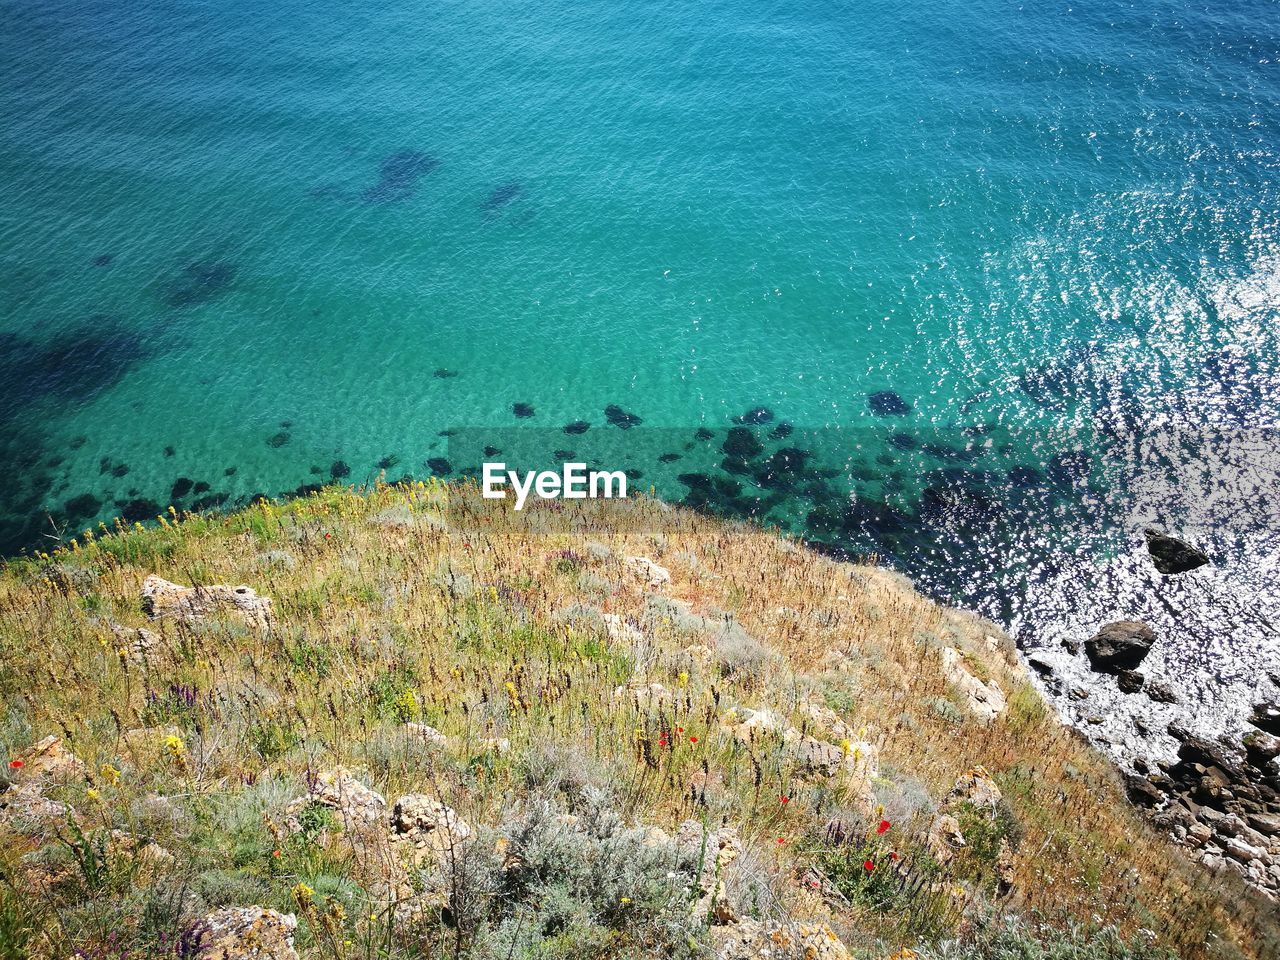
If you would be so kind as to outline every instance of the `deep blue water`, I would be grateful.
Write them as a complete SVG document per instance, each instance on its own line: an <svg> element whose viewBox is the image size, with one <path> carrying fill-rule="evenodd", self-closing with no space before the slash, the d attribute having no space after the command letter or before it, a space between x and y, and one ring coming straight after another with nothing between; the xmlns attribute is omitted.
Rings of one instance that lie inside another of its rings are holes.
<svg viewBox="0 0 1280 960"><path fill-rule="evenodd" d="M992 613L1032 645L1079 633L1114 615L1148 616L1172 637L1169 664L1213 683L1243 682L1272 642L1280 523L1274 462L1280 296L1280 3L1007 3L511 2L37 3L0 0L0 542L9 554L120 514L143 519L170 504L211 509L329 479L362 480L473 466L441 431L493 432L531 461L564 450L621 460L662 496L800 531L838 551L879 554L939 595ZM1215 568L1173 588L1153 581L1135 545L1148 521L1188 535L1212 551ZM724 457L730 418L768 406L759 455ZM624 432L603 413L613 404L643 422Z"/></svg>

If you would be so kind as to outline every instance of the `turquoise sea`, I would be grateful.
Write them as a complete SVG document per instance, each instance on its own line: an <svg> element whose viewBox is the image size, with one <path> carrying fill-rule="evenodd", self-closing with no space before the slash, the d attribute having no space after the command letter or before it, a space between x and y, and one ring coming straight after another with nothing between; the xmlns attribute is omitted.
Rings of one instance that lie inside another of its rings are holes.
<svg viewBox="0 0 1280 960"><path fill-rule="evenodd" d="M214 509L324 481L425 475L473 466L442 431L484 436L530 460L603 443L660 496L802 532L840 552L880 555L935 593L993 614L1035 646L1117 614L1164 619L1195 670L1232 674L1203 652L1227 635L1236 649L1270 649L1280 536L1274 438L1280 370L1280 2L1095 1L1045 4L952 0L844 3L442 0L104 3L0 1L0 541L9 555L118 515L146 519L168 505ZM1156 599L1136 545L1141 525L1155 522L1204 544L1215 571ZM764 449L724 453L736 416Z"/></svg>

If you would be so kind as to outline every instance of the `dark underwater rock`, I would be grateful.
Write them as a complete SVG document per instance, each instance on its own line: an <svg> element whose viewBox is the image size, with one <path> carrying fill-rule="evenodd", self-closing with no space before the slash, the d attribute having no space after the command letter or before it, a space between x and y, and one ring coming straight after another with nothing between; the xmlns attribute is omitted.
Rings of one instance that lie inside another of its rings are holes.
<svg viewBox="0 0 1280 960"><path fill-rule="evenodd" d="M640 417L624 410L616 404L609 404L604 411L606 419L610 424L625 430L644 422Z"/></svg>
<svg viewBox="0 0 1280 960"><path fill-rule="evenodd" d="M872 412L879 416L900 416L908 414L912 411L912 406L893 390L881 390L869 394L867 398L868 404Z"/></svg>
<svg viewBox="0 0 1280 960"><path fill-rule="evenodd" d="M1149 528L1143 531L1147 549L1157 570L1163 575L1175 575L1191 571L1207 564L1210 560L1203 551L1187 542L1163 533L1153 528Z"/></svg>
<svg viewBox="0 0 1280 960"><path fill-rule="evenodd" d="M518 418L531 418L535 416L535 408L530 404L522 402L517 402L512 405L512 412Z"/></svg>
<svg viewBox="0 0 1280 960"><path fill-rule="evenodd" d="M440 162L429 154L413 149L404 149L389 155L381 162L378 181L360 194L362 202L369 204L384 204L401 202L410 198L415 194L419 180L438 168Z"/></svg>
<svg viewBox="0 0 1280 960"><path fill-rule="evenodd" d="M440 457L426 459L426 466L430 469L432 473L440 476L447 475L452 472L452 465L448 459Z"/></svg>
<svg viewBox="0 0 1280 960"><path fill-rule="evenodd" d="M433 377L440 379L446 379L453 378L458 376L458 372L447 368L437 368L433 373Z"/></svg>
<svg viewBox="0 0 1280 960"><path fill-rule="evenodd" d="M776 440L781 440L790 436L794 430L794 426L790 422L782 421L769 432L769 438Z"/></svg>
<svg viewBox="0 0 1280 960"><path fill-rule="evenodd" d="M114 261L114 254L108 253L103 253L95 256L92 260L93 266L101 268L110 266Z"/></svg>
<svg viewBox="0 0 1280 960"><path fill-rule="evenodd" d="M120 512L120 516L127 522L131 523L154 519L161 513L161 506L153 500L141 498L115 503Z"/></svg>
<svg viewBox="0 0 1280 960"><path fill-rule="evenodd" d="M1018 465L1009 469L1006 475L1008 482L1012 487L1020 489L1028 489L1043 485L1046 479L1040 471L1032 466Z"/></svg>
<svg viewBox="0 0 1280 960"><path fill-rule="evenodd" d="M174 483L171 488L170 497L170 501L177 501L188 495L192 490L195 484L194 481L186 477L179 477Z"/></svg>
<svg viewBox="0 0 1280 960"><path fill-rule="evenodd" d="M919 446L919 442L915 437L910 434L898 432L891 435L888 440L889 444L897 449L907 451L915 449Z"/></svg>
<svg viewBox="0 0 1280 960"><path fill-rule="evenodd" d="M163 455L167 458L172 458L176 453L176 449L172 446L166 446L163 451Z"/></svg>
<svg viewBox="0 0 1280 960"><path fill-rule="evenodd" d="M188 265L179 276L167 285L164 300L170 307L179 308L204 304L222 296L231 286L238 272L237 265L226 261L197 261Z"/></svg>
<svg viewBox="0 0 1280 960"><path fill-rule="evenodd" d="M713 439L716 435L714 431L704 427L699 427L694 434L694 439L698 441L707 441Z"/></svg>
<svg viewBox="0 0 1280 960"><path fill-rule="evenodd" d="M1134 670L1139 666L1157 640L1156 634L1148 625L1139 621L1120 621L1105 625L1091 638L1085 642L1084 649L1094 672L1116 673L1126 670Z"/></svg>
<svg viewBox="0 0 1280 960"><path fill-rule="evenodd" d="M376 465L379 470L390 470L400 462L400 458L395 454L383 456Z"/></svg>
<svg viewBox="0 0 1280 960"><path fill-rule="evenodd" d="M110 472L113 477L119 479L129 474L130 468L127 464L119 463L112 466Z"/></svg>
<svg viewBox="0 0 1280 960"><path fill-rule="evenodd" d="M191 491L196 494L199 494L207 492L211 489L211 485L207 482L203 481L197 481Z"/></svg>
<svg viewBox="0 0 1280 960"><path fill-rule="evenodd" d="M590 428L590 424L586 421L581 420L577 420L563 426L563 432L570 435L579 435L585 433Z"/></svg>
<svg viewBox="0 0 1280 960"><path fill-rule="evenodd" d="M575 451L566 449L558 449L553 452L553 457L558 460L565 462L573 461L575 458Z"/></svg>
<svg viewBox="0 0 1280 960"><path fill-rule="evenodd" d="M487 459L501 455L502 451L501 449L490 445L483 446L483 454Z"/></svg>
<svg viewBox="0 0 1280 960"><path fill-rule="evenodd" d="M743 426L737 426L730 429L722 446L722 450L728 457L743 460L758 456L765 449L751 430Z"/></svg>
<svg viewBox="0 0 1280 960"><path fill-rule="evenodd" d="M331 465L329 473L333 479L340 479L348 477L351 471L349 466L345 461L339 460L335 460Z"/></svg>
<svg viewBox="0 0 1280 960"><path fill-rule="evenodd" d="M517 181L509 181L495 187L488 195L483 205L483 209L488 213L494 213L523 196L525 192L523 185Z"/></svg>
<svg viewBox="0 0 1280 960"><path fill-rule="evenodd" d="M84 493L67 500L64 506L66 513L74 519L90 518L96 516L102 507L102 502L96 497L89 493Z"/></svg>
<svg viewBox="0 0 1280 960"><path fill-rule="evenodd" d="M267 445L273 448L279 448L289 443L290 439L290 434L286 432L282 431L274 434L266 440Z"/></svg>
<svg viewBox="0 0 1280 960"><path fill-rule="evenodd" d="M682 459L682 454L671 452L661 454L658 458L659 463L670 463Z"/></svg>

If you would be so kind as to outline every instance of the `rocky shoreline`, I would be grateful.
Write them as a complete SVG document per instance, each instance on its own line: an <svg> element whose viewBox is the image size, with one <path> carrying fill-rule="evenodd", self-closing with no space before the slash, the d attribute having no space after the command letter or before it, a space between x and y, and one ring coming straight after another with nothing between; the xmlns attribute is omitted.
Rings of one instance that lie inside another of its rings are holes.
<svg viewBox="0 0 1280 960"><path fill-rule="evenodd" d="M1194 729L1195 703L1182 703L1174 684L1151 677L1139 668L1160 637L1142 621L1118 621L1106 624L1085 642L1063 641L1064 651L1030 650L1024 657L1042 689L1057 703L1066 720L1116 761L1130 800L1149 813L1154 824L1193 853L1193 858L1212 871L1232 870L1273 901L1280 897L1280 697L1242 706L1238 732L1209 735ZM1197 547L1153 529L1143 532L1153 566L1165 577L1178 576L1210 563ZM1113 733L1114 720L1099 703L1109 675L1122 696L1142 695L1146 708L1130 710L1132 735L1121 738ZM1270 684L1280 691L1280 675L1268 674Z"/></svg>

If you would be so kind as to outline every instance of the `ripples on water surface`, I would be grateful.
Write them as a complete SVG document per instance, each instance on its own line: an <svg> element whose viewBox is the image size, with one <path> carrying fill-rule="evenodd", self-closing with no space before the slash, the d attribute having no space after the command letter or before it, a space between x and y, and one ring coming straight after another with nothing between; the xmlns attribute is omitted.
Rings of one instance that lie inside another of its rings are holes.
<svg viewBox="0 0 1280 960"><path fill-rule="evenodd" d="M1260 665L1276 655L1277 495L1274 436L1280 263L1276 147L1280 142L1280 5L1256 0L1214 9L1174 2L1015 7L991 2L890 4L386 3L375 12L335 3L0 3L0 447L6 552L120 513L146 517L165 505L228 506L321 480L424 473L448 458L447 428L541 428L549 457L607 429L610 404L640 418L627 463L666 496L778 522L853 553L877 552L944 598L965 601L1005 621L1026 643L1048 645L1121 615L1152 619L1166 638L1153 666L1234 705L1263 685ZM1156 521L1203 544L1216 564L1173 584L1157 583L1137 550L1139 528ZM730 419L763 404L773 412L754 463L721 462ZM667 449L676 432L701 447Z"/></svg>

